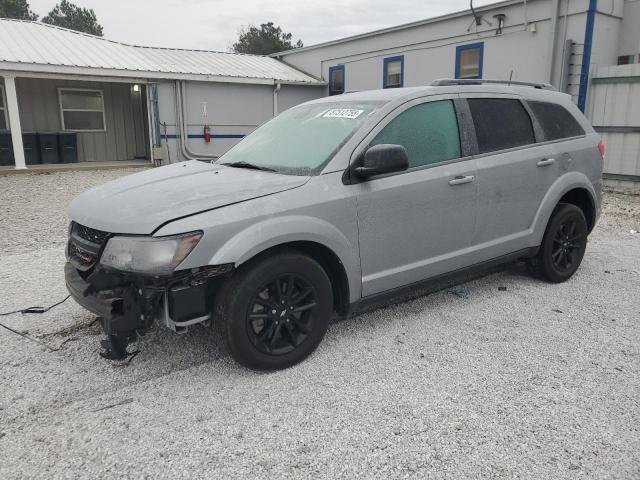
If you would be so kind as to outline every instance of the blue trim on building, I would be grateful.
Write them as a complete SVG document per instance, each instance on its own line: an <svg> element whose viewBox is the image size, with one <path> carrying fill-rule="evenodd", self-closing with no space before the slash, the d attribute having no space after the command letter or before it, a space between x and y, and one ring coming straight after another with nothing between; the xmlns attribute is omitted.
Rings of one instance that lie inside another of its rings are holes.
<svg viewBox="0 0 640 480"><path fill-rule="evenodd" d="M483 69L484 47L484 42L477 42L477 43L462 45L456 47L455 66L454 65L455 75L456 79L460 78L460 55L462 51L466 50L479 48L479 62L478 79L483 79Z"/></svg>
<svg viewBox="0 0 640 480"><path fill-rule="evenodd" d="M389 88L387 81L388 77L388 64L394 62L399 61L401 65L400 83L398 87L404 87L404 55L397 55L399 56L388 57L383 59L383 88Z"/></svg>
<svg viewBox="0 0 640 480"><path fill-rule="evenodd" d="M346 89L346 84L345 67L342 63L341 65L330 66L329 69L329 96L343 93ZM339 70L343 71L342 72L343 84L343 88L342 92L337 92L339 93L334 92L333 88L332 75L333 72Z"/></svg>
<svg viewBox="0 0 640 480"><path fill-rule="evenodd" d="M595 15L597 11L597 0L590 0L589 5L589 9L587 14L582 61L580 79L579 85L578 104L579 109L583 112L585 111L588 85L593 38L595 19Z"/></svg>
<svg viewBox="0 0 640 480"><path fill-rule="evenodd" d="M241 134L212 134L211 137L213 139L242 139L247 135ZM166 140L167 139L177 139L179 136L175 134L162 134L162 138ZM189 134L188 137L190 139L204 139L204 134Z"/></svg>

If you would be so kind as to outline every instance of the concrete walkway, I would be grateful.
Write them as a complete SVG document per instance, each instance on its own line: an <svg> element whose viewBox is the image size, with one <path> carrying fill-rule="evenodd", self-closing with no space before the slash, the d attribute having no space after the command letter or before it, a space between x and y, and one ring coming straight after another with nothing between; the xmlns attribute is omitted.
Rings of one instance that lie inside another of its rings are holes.
<svg viewBox="0 0 640 480"><path fill-rule="evenodd" d="M148 160L130 160L126 161L90 162L51 164L46 164L30 165L25 169L17 169L12 166L0 166L0 175L6 175L32 173L47 173L67 171L107 170L110 169L136 168L146 168L154 165Z"/></svg>

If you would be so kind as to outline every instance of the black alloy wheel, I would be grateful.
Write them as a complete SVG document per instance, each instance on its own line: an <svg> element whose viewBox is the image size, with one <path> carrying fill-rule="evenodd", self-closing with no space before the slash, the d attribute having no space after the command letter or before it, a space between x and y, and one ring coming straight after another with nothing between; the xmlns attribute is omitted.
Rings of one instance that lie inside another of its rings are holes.
<svg viewBox="0 0 640 480"><path fill-rule="evenodd" d="M278 355L289 353L297 348L306 340L313 329L313 315L318 306L316 290L309 282L300 276L292 273L288 273L274 279L259 290L249 305L247 316L247 331L252 344L260 351L267 354Z"/></svg>
<svg viewBox="0 0 640 480"><path fill-rule="evenodd" d="M559 283L568 280L576 271L580 265L586 249L588 232L588 227L583 211L578 207L572 204L561 203L555 209L548 224L537 256L530 260L528 264L529 270L534 276L540 277L552 283Z"/></svg>
<svg viewBox="0 0 640 480"><path fill-rule="evenodd" d="M274 370L287 368L303 360L313 352L322 340L334 311L332 285L327 273L313 258L294 250L281 250L266 253L240 266L222 286L214 301L214 327L232 357L241 364L254 370Z"/></svg>
<svg viewBox="0 0 640 480"><path fill-rule="evenodd" d="M560 225L556 231L553 240L553 244L551 256L555 268L559 271L569 271L573 269L575 265L582 248L583 244L586 240L586 236L578 227L576 218L572 217Z"/></svg>

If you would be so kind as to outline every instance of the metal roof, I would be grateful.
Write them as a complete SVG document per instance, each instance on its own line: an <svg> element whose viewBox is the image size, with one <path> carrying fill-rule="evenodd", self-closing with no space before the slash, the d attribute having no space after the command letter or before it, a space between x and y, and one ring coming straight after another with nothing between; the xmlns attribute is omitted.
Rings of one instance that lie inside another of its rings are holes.
<svg viewBox="0 0 640 480"><path fill-rule="evenodd" d="M271 57L198 50L190 50L134 46L37 22L8 19L0 19L0 69L6 70L79 75L95 75L140 78L187 79L241 83L285 83L315 85L323 85L321 81Z"/></svg>

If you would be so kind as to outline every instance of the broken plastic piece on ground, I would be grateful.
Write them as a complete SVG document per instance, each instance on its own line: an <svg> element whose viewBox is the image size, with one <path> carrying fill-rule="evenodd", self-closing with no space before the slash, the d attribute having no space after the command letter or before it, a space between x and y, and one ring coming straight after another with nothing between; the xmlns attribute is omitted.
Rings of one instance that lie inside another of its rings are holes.
<svg viewBox="0 0 640 480"><path fill-rule="evenodd" d="M552 311L556 313L560 313L560 314L564 312L558 309L552 309Z"/></svg>
<svg viewBox="0 0 640 480"><path fill-rule="evenodd" d="M97 412L108 409L127 404L131 403L135 400L132 398L127 398L118 402L98 408L93 410L93 412Z"/></svg>
<svg viewBox="0 0 640 480"><path fill-rule="evenodd" d="M507 287L505 286L499 286L498 289L500 291L507 291Z"/></svg>
<svg viewBox="0 0 640 480"><path fill-rule="evenodd" d="M468 296L468 292L464 289L458 289L454 290L449 290L447 293L451 295L454 295L460 298L467 298Z"/></svg>

